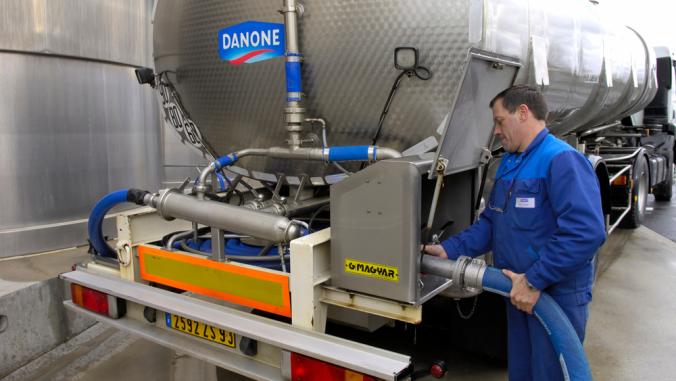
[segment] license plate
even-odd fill
[[[165,319],[166,325],[170,328],[198,337],[227,346],[234,348],[236,347],[235,334],[226,330],[187,318],[169,313],[165,313]]]

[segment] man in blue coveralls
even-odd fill
[[[545,126],[547,107],[543,96],[533,88],[526,86],[514,86],[498,94],[490,103],[495,125],[494,133],[500,140],[506,152],[497,171],[494,185],[486,208],[475,224],[438,245],[428,245],[423,248],[427,253],[441,257],[455,259],[462,255],[474,257],[492,250],[496,267],[512,280],[511,301],[507,306],[509,379],[513,381],[529,380],[546,381],[563,379],[561,368],[544,329],[531,313],[542,291],[551,295],[569,318],[581,341],[584,339],[593,279],[593,257],[605,239],[605,227],[598,181],[590,162],[581,154],[564,142],[551,135]]]

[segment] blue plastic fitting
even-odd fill
[[[238,159],[236,152],[231,154],[222,156],[219,158],[214,162],[216,169],[216,170],[220,170],[221,168],[226,167],[235,163]]]
[[[549,335],[550,340],[560,362],[563,374],[565,380],[580,381],[591,381],[592,379],[590,367],[582,345],[576,332],[566,315],[550,295],[542,292],[534,308],[534,314]],[[496,268],[487,267],[482,280],[482,289],[508,297],[512,287],[511,280]]]
[[[341,147],[331,147],[329,150],[329,154],[328,161],[357,161],[362,160],[364,161],[369,160],[368,153],[370,146],[345,146]]]
[[[292,96],[290,93],[302,93],[301,68],[301,62],[286,62],[285,68],[286,70],[286,81],[287,97],[287,101],[301,101],[300,97],[296,96]]]

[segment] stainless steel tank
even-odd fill
[[[302,76],[308,117],[322,117],[328,121],[328,140],[330,145],[348,145],[369,144],[388,93],[398,73],[393,64],[393,54],[396,47],[410,46],[419,49],[421,64],[432,71],[434,77],[428,81],[405,77],[393,102],[378,144],[403,150],[431,136],[437,138],[440,125],[449,112],[461,79],[468,50],[473,47],[517,58],[523,64],[515,82],[532,84],[542,89],[550,107],[549,129],[559,135],[618,119],[644,107],[652,98],[656,89],[654,59],[650,48],[639,34],[607,19],[602,9],[586,0],[561,2],[553,0],[395,0],[389,1],[305,0],[300,19],[300,47],[304,60]],[[234,65],[223,60],[219,54],[219,30],[248,21],[282,23],[281,0],[248,0],[185,2],[178,0],[160,0],[154,22],[155,67],[177,91],[186,113],[197,126],[207,149],[220,155],[243,148],[283,145],[286,137],[283,121],[285,101],[284,58],[276,58],[250,64]],[[316,163],[286,162],[262,158],[246,158],[235,171],[257,178],[273,179],[280,174],[296,176],[303,173],[313,176],[313,183],[329,182],[336,169]]]
[[[0,104],[0,253],[1,257],[73,246],[86,243],[86,218],[97,199],[113,189],[135,186],[155,189],[161,184],[161,161],[159,115],[155,95],[149,87],[138,85],[133,71],[134,66],[152,66],[150,21],[153,7],[153,0],[83,1],[51,0],[7,0],[0,3]]]

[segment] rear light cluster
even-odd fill
[[[294,353],[291,353],[291,371],[292,381],[376,381],[376,378],[322,361]]]
[[[611,185],[616,186],[622,186],[627,185],[627,176],[625,175],[621,175],[623,176],[620,176],[613,181]]]
[[[126,305],[125,300],[117,298],[111,295],[82,286],[78,284],[71,283],[71,295],[73,303],[93,312],[104,315],[114,319],[124,316],[126,309]]]

